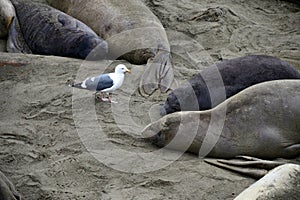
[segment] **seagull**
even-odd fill
[[[117,103],[113,101],[112,101],[110,93],[116,90],[122,86],[126,72],[130,73],[131,72],[124,64],[120,64],[115,67],[115,72],[113,73],[102,74],[96,77],[92,77],[86,78],[83,82],[77,83],[73,83],[69,85],[71,87],[93,91],[96,91],[95,96],[97,99],[97,95],[100,91],[100,97],[102,101],[108,101],[111,103]],[[108,97],[108,99],[104,97],[104,93],[106,93]]]

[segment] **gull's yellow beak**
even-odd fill
[[[131,73],[131,70],[127,69],[126,72]]]
[[[6,28],[8,29],[10,26],[14,18],[14,16],[9,16],[7,19]]]

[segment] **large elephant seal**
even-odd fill
[[[300,73],[290,64],[278,58],[264,55],[250,55],[252,56],[247,56],[224,61],[213,66],[208,67],[197,74],[181,86],[170,93],[166,101],[161,110],[161,115],[172,113],[178,111],[189,111],[206,110],[216,106],[228,98],[234,95],[248,87],[262,82],[283,79],[300,79]],[[218,76],[222,84],[217,84],[209,87],[209,82],[217,82]],[[225,90],[226,95],[222,96],[220,95],[220,90]]]
[[[87,26],[78,20],[62,12],[47,5],[33,2],[31,1],[11,0],[15,8],[17,17],[14,20],[10,27],[10,34],[8,44],[11,52],[24,52],[24,46],[30,49],[32,53],[46,55],[52,55],[79,58],[84,59],[90,54],[92,50],[97,49],[97,58],[105,58],[107,54],[107,43],[92,30]],[[24,37],[25,44],[21,46],[19,39]],[[19,26],[20,30],[18,33],[18,27]]]
[[[15,11],[13,6],[10,1],[11,0],[0,0],[0,38],[4,38],[7,37],[8,33],[8,28],[10,24],[12,19],[15,15]]]
[[[300,195],[300,186],[299,182],[300,172],[300,165],[294,164],[286,164],[275,168],[262,178],[246,189],[233,200],[255,200],[259,199],[263,200],[276,199],[298,199]]]
[[[141,80],[141,92],[144,94],[151,94],[159,87],[164,92],[168,90],[173,80],[173,73],[170,55],[170,49],[166,33],[162,25],[156,16],[139,0],[91,0],[87,1],[83,0],[46,0],[50,5],[80,20],[89,26],[98,34],[108,42],[109,48],[109,54],[111,59],[115,59],[120,57],[134,64],[145,64],[147,61],[146,70]]]
[[[232,158],[239,155],[244,155],[262,158],[290,158],[300,155],[300,80],[279,80],[261,83],[246,89],[210,110],[202,111],[192,111],[178,112],[167,115],[157,121],[150,124],[143,130],[142,134],[159,146],[165,146],[169,148],[181,151],[188,151],[202,156],[206,156],[218,158]],[[201,155],[199,149],[207,146],[209,150],[206,155]],[[218,126],[221,132],[216,132]],[[224,123],[218,123],[224,120]],[[225,111],[224,115],[221,113]]]

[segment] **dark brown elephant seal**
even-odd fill
[[[178,112],[167,115],[157,121],[150,124],[143,130],[142,134],[159,146],[165,146],[169,148],[181,151],[187,151],[204,156],[220,158],[232,158],[241,155],[263,158],[292,158],[300,155],[300,80],[279,80],[261,83],[246,89],[210,110],[204,111],[192,111]]]
[[[97,50],[96,55],[92,55],[100,59],[106,58],[108,50],[107,47],[107,43],[101,38],[90,28],[78,20],[62,12],[47,5],[25,0],[11,0],[16,11],[16,16],[10,26],[10,30],[8,44],[9,52],[18,52],[39,54],[46,55],[52,55],[69,57],[85,59],[92,51]]]
[[[170,55],[170,48],[166,33],[161,23],[155,15],[139,0],[91,0],[87,1],[83,0],[46,0],[50,5],[80,20],[89,26],[99,35],[107,41],[109,46],[109,59],[115,59],[120,57],[134,64],[143,64],[147,63],[146,70],[141,80],[141,85],[140,89],[141,93],[152,94],[159,86],[163,92],[167,91],[173,81],[173,73]]]
[[[170,93],[166,101],[161,110],[161,115],[172,113],[178,111],[191,111],[206,110],[214,107],[222,102],[226,99],[251,86],[262,82],[274,80],[287,79],[300,79],[300,73],[290,64],[278,58],[264,55],[252,55],[248,56],[242,57],[224,61],[213,66],[208,67],[203,70],[190,79],[185,83]],[[222,89],[225,93],[222,97]],[[219,81],[221,84],[215,84]]]

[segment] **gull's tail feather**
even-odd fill
[[[80,83],[73,83],[69,84],[69,87],[73,87],[81,89],[85,89],[86,88],[82,87],[82,82]]]

